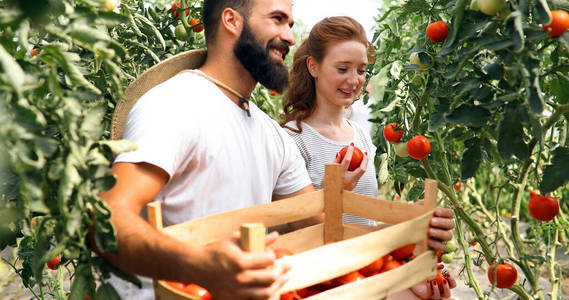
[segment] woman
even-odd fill
[[[330,17],[322,20],[313,27],[308,37],[295,52],[288,90],[284,100],[284,127],[294,140],[304,158],[310,176],[314,186],[319,189],[324,175],[324,165],[333,162],[340,162],[346,169],[350,162],[353,146],[349,149],[343,162],[336,154],[347,145],[355,146],[365,153],[361,165],[353,171],[347,173],[347,177],[362,176],[355,186],[347,187],[357,193],[377,198],[378,188],[374,163],[376,148],[372,143],[370,135],[358,124],[345,118],[345,111],[359,95],[364,85],[368,60],[367,55],[368,43],[364,28],[356,21],[349,17]],[[445,283],[444,292],[440,294],[436,284],[424,282],[393,296],[400,299],[438,299],[451,296],[449,285]],[[368,226],[376,225],[374,221],[356,216],[344,215],[344,223]],[[450,278],[450,286],[455,287],[454,279]],[[344,187],[350,183],[350,178],[346,178]]]

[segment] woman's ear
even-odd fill
[[[318,67],[317,63],[313,57],[312,56],[308,56],[306,59],[306,65],[309,72],[313,78],[317,78],[317,71]]]
[[[223,27],[228,32],[238,37],[241,33],[243,26],[243,16],[237,11],[231,8],[225,8],[221,15],[221,23]]]

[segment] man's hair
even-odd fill
[[[221,14],[225,8],[231,8],[239,12],[246,18],[249,16],[251,6],[251,2],[256,0],[204,0],[202,11],[202,21],[204,25],[205,29],[205,35],[206,43],[208,46],[215,42],[217,32],[221,19]]]

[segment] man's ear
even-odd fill
[[[228,32],[236,36],[240,35],[243,27],[244,19],[242,15],[237,11],[231,8],[225,8],[221,15],[221,23],[224,29]]]
[[[306,59],[306,66],[309,72],[313,78],[317,78],[317,63],[312,56],[308,56]]]

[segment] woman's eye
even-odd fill
[[[338,68],[337,67],[338,71],[342,72],[342,73],[347,71],[347,68],[339,67]]]
[[[362,75],[365,74],[366,71],[364,70],[358,70],[358,74]]]

